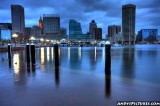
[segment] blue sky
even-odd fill
[[[83,33],[84,33],[88,32],[89,28],[89,23],[94,19],[98,26],[102,28],[103,36],[104,39],[108,31],[107,30],[109,25],[121,25],[122,23],[122,5],[131,3],[136,5],[136,34],[140,29],[151,28],[155,28],[159,29],[159,36],[160,34],[160,8],[159,3],[160,5],[160,0],[46,0],[1,0],[0,7],[0,22],[11,22],[11,13],[10,8],[11,4],[18,4],[23,6],[25,10],[25,25],[26,27],[30,27],[34,25],[38,25],[38,21],[40,16],[44,14],[59,14],[61,19],[61,27],[63,27],[67,28],[67,32],[68,32],[69,22],[70,19],[74,19],[80,22],[82,27]]]

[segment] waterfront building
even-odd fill
[[[12,20],[11,18],[12,22],[12,34],[17,34],[18,36],[17,40],[22,41],[24,33],[25,25],[24,12],[24,8],[20,5],[11,5],[11,16]]]
[[[42,32],[40,27],[36,25],[35,24],[32,28],[32,36],[38,36],[42,35]]]
[[[71,19],[69,22],[69,39],[71,40],[78,41],[82,40],[80,41],[84,40],[87,41],[93,38],[92,35],[88,34],[84,34],[82,33],[81,24],[75,20]]]
[[[112,44],[115,40],[114,41],[115,37],[117,37],[117,36],[121,31],[121,26],[115,25],[110,25],[112,26],[108,26],[108,36],[107,37]]]
[[[11,35],[12,25],[11,23],[0,23],[0,40],[5,39],[10,40],[11,39]]]
[[[117,34],[121,32],[121,26],[115,25],[110,25],[112,26],[108,26],[108,37],[113,37]]]
[[[123,41],[125,44],[129,44],[129,45],[134,43],[135,35],[135,25],[136,11],[136,6],[132,4],[126,4],[128,5],[123,5],[122,8],[122,27]]]
[[[44,14],[43,17],[43,31],[44,35],[53,35],[61,33],[60,32],[60,19],[59,15],[55,14]]]
[[[96,40],[102,40],[102,28],[94,28],[93,31],[93,36],[94,34],[93,39]]]
[[[32,28],[30,27],[25,27],[25,36],[29,36],[28,37],[33,35],[32,32]]]
[[[67,32],[66,28],[61,27],[60,30],[60,34],[64,36],[65,36]]]
[[[70,20],[69,23],[69,35],[82,34],[81,24],[75,20]]]
[[[94,38],[95,38],[95,34],[94,36],[95,32],[94,29],[97,28],[97,25],[94,20],[92,20],[89,26],[89,32],[93,37]]]
[[[69,35],[69,39],[72,41],[86,41],[84,42],[91,41],[93,38],[93,36],[89,34],[77,34],[73,35]]]
[[[153,42],[157,40],[158,33],[158,29],[141,29],[138,33],[137,37],[137,41],[142,42],[140,41],[144,41]]]

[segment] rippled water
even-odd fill
[[[116,102],[121,100],[125,101],[126,100],[134,101],[133,100],[143,101],[152,100],[159,100],[160,98],[158,94],[160,87],[160,70],[160,45],[137,45],[130,47],[126,46],[122,47],[112,47],[111,52],[111,79],[105,78],[104,71],[105,55],[105,51],[104,47],[59,47],[60,67],[57,69],[55,69],[54,64],[54,47],[44,47],[36,49],[36,64],[35,68],[31,66],[27,68],[26,61],[26,56],[25,51],[16,51],[12,53],[12,61],[10,67],[7,58],[7,52],[0,52],[0,59],[4,57],[4,61],[1,60],[0,65],[0,106],[53,106],[97,106],[116,105]]]

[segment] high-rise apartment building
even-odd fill
[[[59,15],[53,14],[44,14],[43,17],[43,31],[44,35],[53,35],[61,33],[60,32],[60,19]]]
[[[18,36],[18,40],[20,40],[20,42],[23,38],[25,26],[24,10],[24,8],[20,5],[11,5],[11,11],[12,25],[12,34],[17,34]]]
[[[123,5],[122,8],[122,30],[123,38],[123,42],[129,44],[133,44],[135,36],[135,25],[136,11],[136,6],[132,4],[126,4],[128,5]]]

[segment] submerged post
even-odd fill
[[[55,44],[54,47],[54,51],[55,63],[55,67],[59,67],[59,56],[58,53],[59,55],[58,51],[59,53],[58,48],[58,44]]]
[[[33,44],[31,44],[31,54],[32,66],[35,66],[35,45]]]
[[[26,54],[27,66],[28,68],[30,65],[30,45],[28,44],[26,44]]]
[[[108,77],[110,77],[111,73],[111,53],[110,55],[111,46],[109,41],[107,41],[105,45],[105,75]]]

